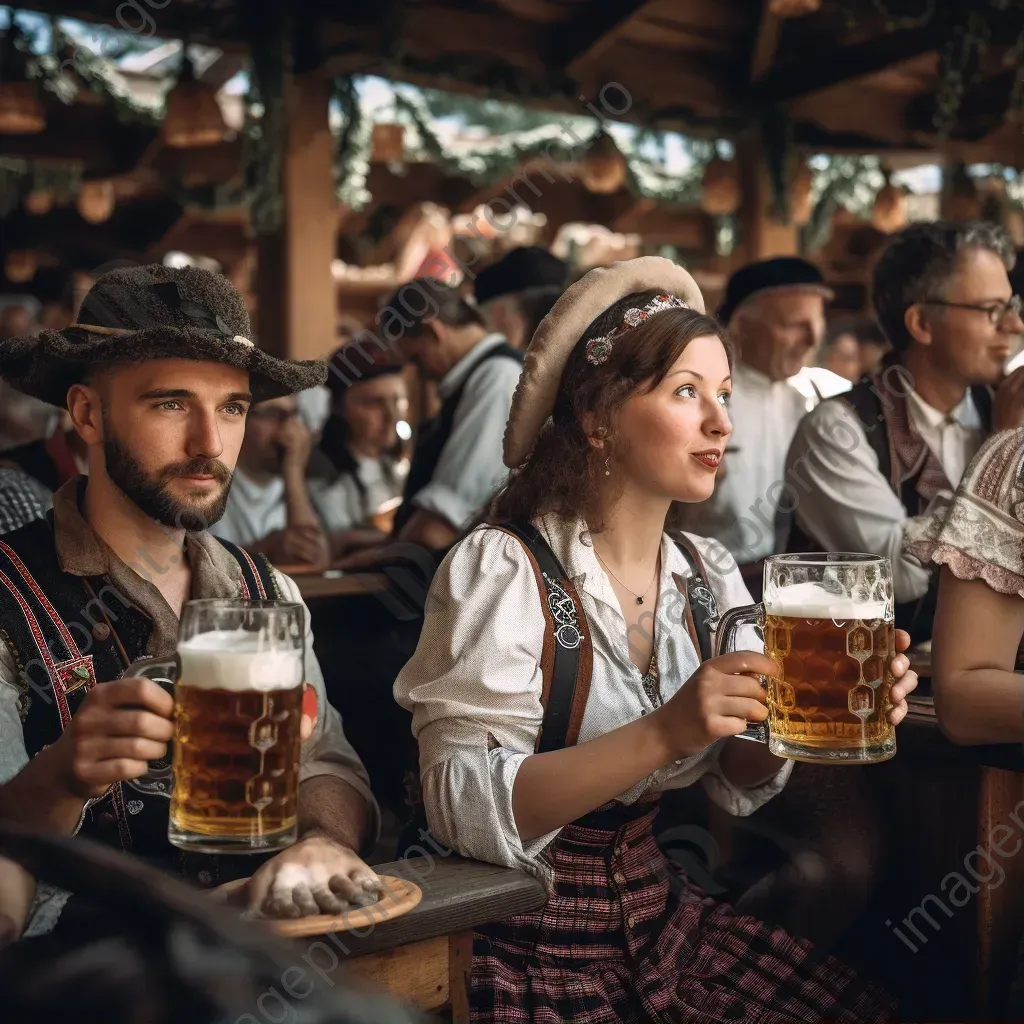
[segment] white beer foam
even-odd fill
[[[883,600],[872,600],[866,601],[830,593],[827,589],[816,583],[800,583],[769,592],[764,599],[765,610],[768,615],[810,619],[815,618],[841,621],[882,619],[886,617],[887,603]]]
[[[189,686],[204,689],[220,689],[234,691],[258,690],[263,691],[290,689],[303,683],[303,650],[267,649],[267,643],[258,633],[244,630],[219,630],[200,634],[178,645],[178,652],[181,662],[181,676]]]

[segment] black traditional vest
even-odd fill
[[[895,401],[905,400],[905,395],[893,392],[882,383],[883,378],[865,378],[847,393],[836,396],[828,400],[846,402],[855,412],[864,428],[868,440],[878,459],[879,471],[890,485],[911,518],[924,511],[918,483],[926,465],[923,461],[914,474],[904,476],[894,450],[896,444],[889,415]],[[896,627],[907,631],[915,644],[931,639],[937,599],[937,583],[934,579],[927,592],[917,600],[897,604],[894,610]],[[787,552],[820,552],[824,547],[800,526],[794,514],[779,513],[777,533],[785,534],[788,527]],[[979,386],[969,389],[972,399],[979,413],[986,434],[991,432],[992,396],[987,388]]]
[[[59,739],[91,687],[119,678],[131,663],[146,656],[153,622],[103,577],[87,578],[63,572],[56,553],[52,511],[46,517],[0,537],[0,639],[6,644],[18,670],[24,740],[29,758]],[[168,798],[138,791],[129,783],[119,783],[87,807],[78,833],[130,852],[200,884],[209,885],[251,872],[255,865],[251,859],[184,855],[167,842]],[[239,565],[242,598],[280,598],[277,583],[266,559],[254,560],[245,550],[220,540]]]
[[[461,386],[445,400],[437,416],[425,422],[420,428],[412,461],[403,492],[403,502],[395,517],[393,532],[397,534],[408,521],[416,509],[411,500],[430,483],[453,429],[456,413],[466,387],[475,372],[485,363],[494,358],[510,358],[522,365],[524,354],[505,342],[489,349],[473,363]]]

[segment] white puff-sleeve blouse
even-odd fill
[[[535,574],[521,542],[505,533],[485,526],[475,530],[451,551],[435,575],[428,600],[425,622],[415,654],[395,681],[395,699],[413,714],[413,731],[419,743],[422,793],[433,835],[467,857],[543,873],[538,857],[559,832],[522,841],[512,813],[512,792],[519,765],[533,753],[543,720],[541,659],[545,625]],[[578,739],[581,744],[637,719],[655,708],[629,655],[625,622],[613,590],[594,553],[585,524],[548,517],[536,523],[577,588],[590,628],[593,653],[591,688]],[[696,670],[700,660],[685,626],[685,597],[675,585],[672,575],[689,576],[688,563],[672,539],[663,537],[659,601],[653,607],[661,702],[669,700]],[[737,789],[718,770],[722,741],[661,769],[616,798],[631,804],[647,792],[688,786],[702,780],[712,800],[733,814],[748,815],[782,789],[793,767],[790,761],[769,782],[752,789]],[[733,559],[715,542],[693,537],[721,611],[752,602]],[[756,634],[750,634],[740,646],[761,651]]]

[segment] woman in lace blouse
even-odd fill
[[[966,471],[954,499],[940,508],[905,539],[905,549],[923,562],[942,567],[932,648],[933,688],[937,715],[943,731],[957,744],[980,744],[1024,741],[1022,677],[1015,669],[1024,629],[1024,428],[998,433],[987,441]]]
[[[751,649],[702,663],[685,625],[688,562],[666,532],[673,502],[706,500],[729,432],[730,352],[690,276],[666,260],[648,257],[592,272],[565,293],[537,331],[529,351],[505,436],[505,462],[515,469],[484,522],[450,553],[435,577],[418,649],[395,683],[396,698],[413,713],[427,817],[434,835],[464,855],[527,869],[545,881],[551,896],[545,908],[489,927],[476,936],[471,981],[472,1020],[480,1022],[584,1021],[590,1024],[662,1021],[881,1021],[889,1017],[890,1002],[841,963],[776,929],[707,900],[660,852],[651,831],[660,791],[702,782],[713,800],[735,814],[749,814],[782,787],[792,767],[760,745],[730,738],[767,714],[757,675],[775,672],[774,663]],[[519,540],[495,526],[531,522],[547,540],[578,596],[592,653],[590,684],[575,744],[535,753],[543,719],[545,620],[532,563]],[[693,537],[719,610],[751,601],[735,564],[719,545]],[[894,660],[893,722],[899,722],[916,678],[901,654]]]

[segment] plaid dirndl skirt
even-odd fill
[[[565,828],[543,855],[553,873],[553,892],[544,908],[485,928],[476,934],[470,988],[472,1022],[503,1024],[571,1022],[578,1024],[703,1024],[731,1021],[783,1024],[808,1021],[878,1022],[891,1020],[895,1005],[882,991],[859,980],[846,964],[817,952],[812,945],[706,898],[659,850],[652,831],[656,802],[598,811]]]

